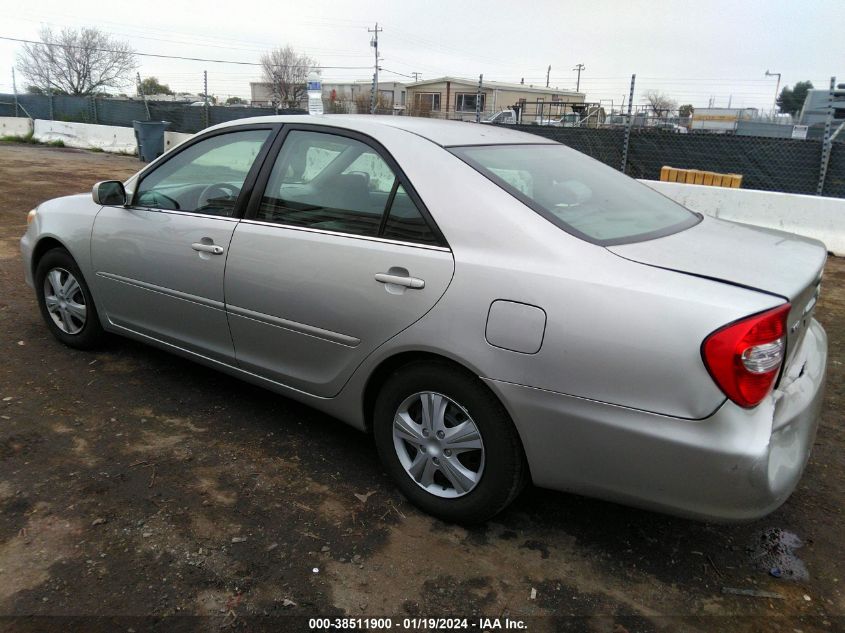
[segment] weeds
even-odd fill
[[[0,141],[9,142],[14,142],[32,144],[37,144],[40,142],[33,138],[33,133],[31,130],[28,134],[24,135],[5,135],[0,137]]]

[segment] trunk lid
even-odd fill
[[[787,322],[787,342],[786,367],[799,344],[812,316],[818,296],[822,273],[827,255],[826,248],[821,242],[793,234],[706,217],[696,226],[672,235],[648,241],[607,247],[611,252],[635,262],[742,286],[782,297],[790,301],[792,305]]]

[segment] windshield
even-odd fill
[[[603,245],[621,244],[652,239],[680,231],[698,223],[700,217],[646,186],[610,167],[560,144],[452,147],[450,151],[562,229],[588,241]]]

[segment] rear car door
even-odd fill
[[[229,322],[240,367],[300,390],[324,397],[335,396],[360,362],[374,349],[422,317],[441,298],[453,276],[454,264],[450,249],[404,174],[385,150],[367,137],[318,126],[289,126],[275,162],[268,161],[251,200],[246,218],[239,223],[231,243],[225,282]]]
[[[245,206],[261,160],[268,150],[274,130],[270,125],[221,131],[178,149],[169,157],[140,178],[130,207],[103,207],[96,219],[92,235],[92,259],[95,272],[95,292],[100,308],[114,327],[164,341],[217,360],[234,363],[234,353],[224,306],[224,275],[226,256],[241,208]]]

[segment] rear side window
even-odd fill
[[[646,186],[603,164],[562,145],[545,144],[541,145],[506,145],[450,148],[456,155],[559,227],[585,240],[602,245],[619,244],[653,239],[689,228],[700,221],[700,217]]]
[[[438,244],[438,241],[423,218],[404,188],[400,184],[397,188],[384,228],[383,237],[400,241],[417,242],[434,245]]]
[[[423,217],[400,183],[394,171],[372,147],[357,140],[327,133],[296,130],[289,133],[274,165],[259,207],[256,219],[288,225],[360,235],[435,244],[437,240]]]

